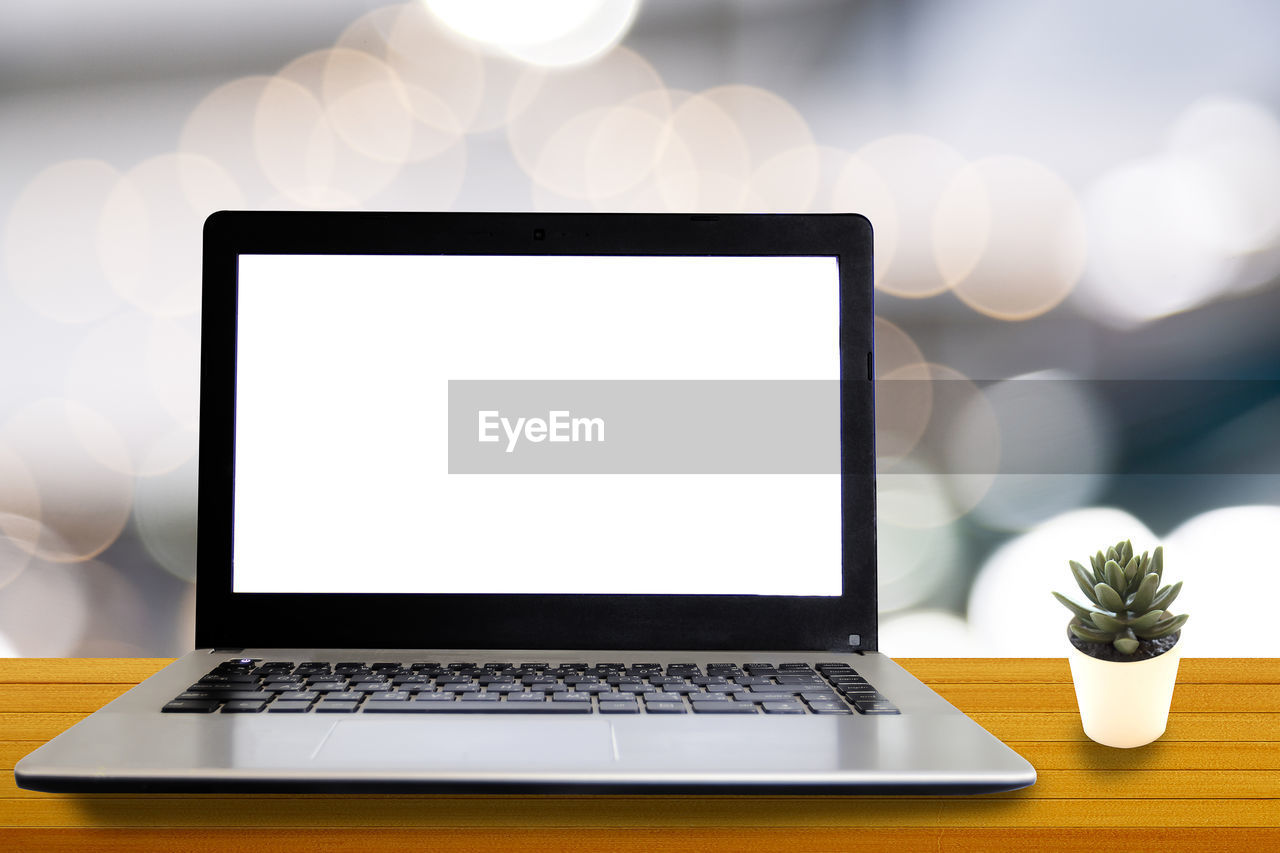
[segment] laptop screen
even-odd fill
[[[842,591],[839,390],[840,271],[835,257],[241,254],[238,262],[232,591],[239,593],[360,593],[840,596]]]

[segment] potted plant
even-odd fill
[[[1070,561],[1071,572],[1088,602],[1084,607],[1056,592],[1052,594],[1074,614],[1068,625],[1069,661],[1084,730],[1093,741],[1109,746],[1126,748],[1146,745],[1161,736],[1165,730],[1181,652],[1181,629],[1189,615],[1172,615],[1168,609],[1181,590],[1182,583],[1162,586],[1163,548],[1158,546],[1152,554],[1135,555],[1128,539],[1091,556],[1092,571],[1075,561]]]

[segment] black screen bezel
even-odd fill
[[[850,650],[850,635],[859,635],[858,649],[875,651],[877,621],[873,386],[870,356],[873,346],[871,223],[857,214],[563,214],[271,212],[222,211],[206,220],[204,235],[196,644],[198,648],[282,647],[563,649]],[[238,593],[232,591],[237,268],[240,254],[369,254],[833,256],[838,259],[840,303],[842,518],[842,595],[833,597],[728,595],[625,595]]]

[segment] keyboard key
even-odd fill
[[[657,703],[646,703],[645,709],[648,714],[683,714],[688,712],[685,706],[682,702],[659,702]]]
[[[691,703],[694,711],[698,713],[750,714],[756,713],[756,708],[754,704],[747,702],[714,701],[710,702],[700,701]]]
[[[803,675],[781,674],[776,677],[777,684],[798,685],[822,685],[824,681],[815,675]]]
[[[278,694],[277,703],[281,701],[301,701],[312,702],[319,698],[321,694],[309,691],[293,691]]]
[[[369,700],[378,702],[389,701],[409,701],[411,693],[405,691],[382,691],[370,693]]]
[[[831,691],[809,691],[800,693],[801,698],[808,702],[819,701],[839,702],[837,695]]]
[[[461,694],[460,701],[467,702],[496,702],[501,700],[501,694],[490,692],[479,692],[477,693],[469,693]]]
[[[610,687],[606,684],[600,683],[581,683],[574,686],[574,690],[579,693],[588,694],[595,694],[612,692]]]
[[[552,701],[557,702],[574,702],[590,704],[591,700],[591,695],[587,693],[565,692],[559,692],[552,695]]]
[[[900,713],[899,709],[891,703],[884,701],[870,701],[858,700],[853,702],[854,709],[863,714],[891,715]]]
[[[547,701],[545,694],[538,692],[523,692],[521,693],[511,693],[507,695],[506,701],[509,703],[515,702],[534,703],[541,703]]]
[[[232,700],[224,703],[221,710],[225,713],[256,713],[261,711],[265,708],[267,703],[264,701],[240,700]]]
[[[486,689],[489,693],[501,694],[506,693],[519,693],[524,692],[524,686],[518,683],[500,683],[498,684],[489,684]]]
[[[826,677],[829,682],[836,685],[847,684],[863,684],[867,683],[866,679],[859,675],[854,674],[844,675],[838,675],[828,674]]]
[[[319,701],[315,706],[316,711],[320,712],[353,713],[359,704],[358,697],[347,694],[346,696],[336,697],[327,697]]]
[[[430,684],[432,680],[429,676],[418,674],[408,674],[402,673],[397,675],[392,679],[392,683],[397,686],[403,685]]]
[[[432,709],[429,703],[412,702],[392,702],[370,703],[361,708],[361,713],[429,713]]]
[[[302,690],[306,686],[300,683],[284,682],[274,682],[272,683],[265,683],[261,686],[261,690],[270,693],[276,694],[285,692]]]
[[[162,711],[168,713],[207,713],[216,711],[220,703],[216,701],[204,699],[199,700],[193,699],[176,699],[163,706]]]
[[[328,692],[345,691],[347,686],[346,681],[314,681],[308,683],[308,689],[313,691],[322,692]]]
[[[811,713],[819,715],[852,715],[853,711],[848,708],[843,706],[839,707],[821,707],[810,706]]]
[[[828,701],[810,700],[807,704],[812,709],[816,710],[821,709],[825,710],[842,709],[848,709],[848,706],[839,701]]]
[[[724,693],[692,693],[687,696],[691,701],[702,702],[726,702],[730,701],[729,696]]]
[[[740,692],[744,689],[737,685],[725,683],[712,683],[703,686],[703,690],[707,693],[720,693],[724,694]]]
[[[209,697],[218,699],[224,701],[265,701],[271,698],[275,694],[268,692],[245,690],[215,690],[208,692]]]
[[[637,684],[624,683],[617,686],[618,693],[641,694],[656,692],[657,688],[650,684],[641,683]]]
[[[513,676],[497,675],[490,674],[481,676],[476,679],[478,684],[485,686],[489,686],[497,684],[515,684],[516,680]],[[568,678],[565,683],[573,683]],[[574,678],[581,678],[579,675]]]
[[[597,698],[599,702],[625,702],[635,704],[636,700],[639,698],[637,694],[625,693],[605,693],[597,694]]]
[[[765,713],[778,714],[804,714],[805,710],[804,706],[797,702],[766,702],[761,704],[761,708]]]
[[[312,703],[308,701],[288,700],[277,700],[268,706],[267,711],[270,713],[303,713],[307,711],[311,708]]]
[[[254,683],[258,680],[256,676],[250,673],[237,673],[224,676],[222,680],[228,683],[237,684],[250,684]]]
[[[467,682],[469,683],[453,683],[439,684],[437,688],[438,692],[461,693],[473,693],[481,691],[478,684]]]
[[[639,706],[634,702],[601,702],[598,706],[599,712],[603,714],[639,714]]]
[[[871,685],[867,684],[860,684],[858,685],[841,686],[837,688],[840,693],[852,699],[862,697],[872,697],[880,695],[876,689]]]
[[[459,701],[446,703],[431,702],[418,704],[414,710],[435,713],[529,714],[591,714],[593,709],[591,703],[561,702],[523,702]],[[395,703],[389,703],[377,707],[397,708],[406,706]]]

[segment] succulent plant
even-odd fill
[[[1188,618],[1187,614],[1174,616],[1167,610],[1181,590],[1182,582],[1160,588],[1163,566],[1163,548],[1158,546],[1152,554],[1145,552],[1139,557],[1135,555],[1130,540],[1124,540],[1091,557],[1092,571],[1075,561],[1069,561],[1073,576],[1091,606],[1081,606],[1057,592],[1052,594],[1075,615],[1069,624],[1070,633],[1083,640],[1093,642],[1109,642],[1122,654],[1131,655],[1138,651],[1140,640],[1166,637],[1179,630]]]

